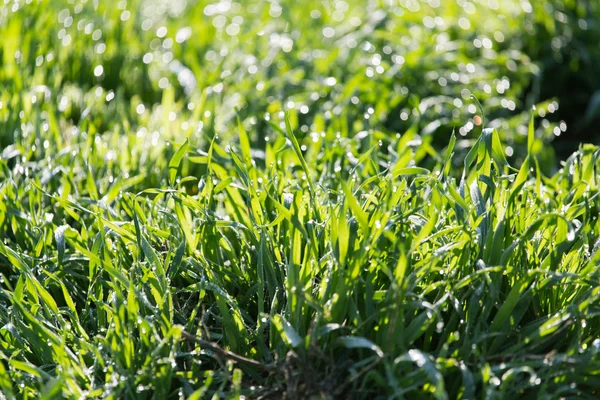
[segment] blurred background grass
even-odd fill
[[[112,132],[136,130],[139,136],[151,135],[150,143],[165,140],[182,141],[185,136],[234,138],[237,115],[252,134],[253,148],[261,149],[288,108],[302,140],[331,130],[347,136],[364,131],[396,135],[415,128],[423,142],[441,150],[454,129],[459,135],[458,149],[466,149],[479,134],[482,125],[471,93],[483,103],[487,125],[502,128],[502,139],[507,145],[507,156],[517,164],[524,155],[525,127],[531,108],[536,105],[536,153],[548,174],[582,142],[597,142],[596,127],[600,113],[600,2],[587,1],[466,0],[334,1],[155,1],[43,1],[5,1],[0,10],[0,147],[17,143],[44,148],[37,130],[50,130],[58,137],[68,132]]]

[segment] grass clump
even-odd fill
[[[598,148],[587,144],[557,166],[546,140],[564,128],[544,118],[536,128],[526,95],[539,66],[520,51],[520,23],[543,14],[523,15],[524,2],[506,0],[502,6],[448,2],[435,8],[414,1],[392,9],[376,3],[368,14],[362,1],[331,9],[323,2],[294,2],[285,7],[264,2],[210,4],[174,2],[169,9],[151,2],[119,2],[115,8],[93,2],[1,5],[0,124],[0,398],[388,398],[598,397],[600,389],[599,285],[600,246]],[[549,115],[558,109],[555,100],[545,98],[535,113]],[[475,93],[485,106],[469,98]]]
[[[3,154],[1,191],[2,283],[0,388],[7,397],[216,397],[339,397],[476,397],[596,395],[600,365],[597,307],[598,303],[598,149],[584,145],[552,178],[541,175],[535,158],[528,157],[518,171],[507,164],[497,131],[486,128],[465,159],[462,179],[456,181],[451,162],[455,137],[444,155],[424,150],[415,132],[407,132],[398,139],[373,134],[339,138],[334,135],[300,145],[288,118],[286,127],[261,155],[252,150],[247,132],[240,125],[239,144],[225,149],[217,139],[182,142],[157,173],[158,188],[145,188],[143,174],[103,182],[102,152],[63,152],[50,160],[24,161],[18,148]],[[438,160],[430,170],[419,166],[426,157]],[[136,196],[124,187],[143,188]]]

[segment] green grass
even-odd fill
[[[357,0],[337,22],[331,4],[313,1],[282,4],[281,17],[276,6],[256,1],[222,11],[227,20],[243,16],[239,33],[227,36],[205,3],[190,2],[185,9],[153,14],[152,3],[133,2],[125,19],[121,5],[34,3],[12,12],[12,3],[0,9],[0,145],[0,398],[37,399],[72,398],[436,398],[596,398],[600,393],[600,200],[600,149],[587,144],[558,166],[548,145],[556,127],[545,116],[557,109],[553,99],[525,100],[539,66],[520,52],[520,23],[530,20],[517,1],[506,0],[498,11],[477,3],[474,15],[454,2],[402,13],[373,1],[370,13]],[[473,40],[503,30],[504,40],[481,52]],[[487,94],[484,85],[503,85],[503,76],[511,87]],[[426,28],[437,14],[449,21],[442,27]],[[175,39],[188,25],[194,34],[180,44]],[[457,66],[470,83],[450,78]],[[469,17],[469,30],[457,26],[460,16]],[[435,46],[443,38],[452,39],[450,49]],[[349,20],[357,16],[365,20],[356,27]],[[309,17],[312,8],[321,10],[318,18]],[[538,103],[534,120],[528,106]],[[336,26],[331,38],[322,29]],[[447,75],[447,85],[434,84]],[[401,55],[403,68],[393,66]]]

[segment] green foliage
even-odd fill
[[[596,127],[600,119],[600,84],[597,78],[597,72],[600,68],[600,48],[597,44],[600,40],[600,3],[571,0],[551,0],[531,7],[532,12],[528,14],[523,25],[527,33],[524,37],[524,51],[535,60],[539,60],[540,70],[533,83],[531,96],[541,98],[559,97],[560,101],[560,108],[548,119],[556,121],[563,118],[570,128],[567,134],[557,139],[556,150],[564,159],[576,149],[580,142],[592,142],[599,143]]]
[[[15,398],[302,398],[412,398],[597,397],[600,389],[599,315],[600,294],[599,149],[586,144],[557,168],[544,144],[553,131],[549,122],[536,125],[524,95],[538,68],[522,51],[521,22],[531,17],[520,2],[508,0],[500,3],[404,2],[394,9],[375,2],[303,2],[193,3],[40,3],[3,5],[0,14],[0,146],[0,397]],[[536,108],[551,113],[556,107],[551,99]]]
[[[503,128],[503,142],[512,147],[508,152],[518,164],[525,157],[523,126],[534,103],[543,119],[535,136],[547,142],[562,132],[559,120],[551,117],[560,109],[551,92],[541,95],[538,89],[550,55],[539,43],[566,42],[563,23],[541,20],[554,12],[542,6],[533,8],[518,0],[479,2],[406,1],[393,8],[377,2],[341,1],[326,4],[319,1],[287,2],[281,5],[268,2],[232,3],[179,2],[170,8],[150,0],[133,2],[68,4],[63,1],[2,6],[2,63],[0,81],[6,89],[1,100],[0,119],[6,121],[7,132],[18,130],[22,122],[17,114],[2,110],[30,108],[33,96],[38,103],[56,103],[58,112],[41,119],[55,119],[49,131],[56,131],[62,117],[80,128],[81,132],[145,128],[159,131],[162,139],[179,141],[200,129],[212,137],[215,133],[230,138],[239,117],[246,129],[256,134],[254,147],[265,149],[261,139],[276,133],[270,122],[283,125],[282,111],[290,109],[300,128],[300,138],[332,129],[346,135],[348,131],[375,130],[388,134],[414,129],[437,148],[445,146],[453,129],[460,139],[457,151],[467,149],[480,132],[474,115],[479,111],[470,100],[472,93],[484,104],[490,127]],[[552,150],[540,142],[535,151],[543,154],[545,173],[555,172]],[[173,112],[189,123],[184,128],[168,119]],[[569,26],[594,15],[582,9]],[[15,142],[12,133],[0,138],[3,146]],[[17,91],[24,96],[9,96]],[[589,20],[590,31],[596,26]]]

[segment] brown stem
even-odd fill
[[[273,371],[277,368],[272,364],[264,364],[258,361],[251,359],[245,357],[229,351],[222,348],[218,345],[216,343],[201,339],[189,332],[183,331],[181,336],[186,340],[197,343],[201,347],[211,351],[216,355],[222,358],[231,360],[235,362],[256,368],[266,371]]]

